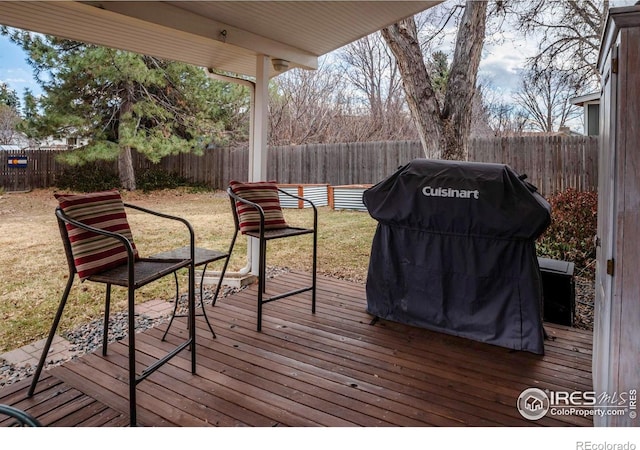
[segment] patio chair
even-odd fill
[[[312,298],[312,313],[315,313],[316,303],[317,229],[317,209],[313,202],[280,189],[274,182],[261,182],[243,183],[232,180],[227,190],[230,200],[235,225],[234,242],[238,232],[257,239],[259,244],[258,296],[257,301],[257,331],[261,331],[262,317],[262,308],[264,304],[287,297],[310,291]],[[312,263],[312,278],[311,285],[269,297],[265,298],[266,288],[266,263],[267,243],[273,240],[302,235],[311,234],[313,238]],[[312,228],[291,227],[286,223],[280,206],[279,193],[286,195],[307,203],[313,208],[313,224]]]
[[[8,426],[13,427],[41,427],[42,425],[39,421],[28,413],[22,410],[12,406],[3,404],[0,404],[0,422],[2,422],[8,417]]]
[[[117,190],[85,194],[56,195],[59,205],[55,211],[69,270],[67,284],[44,347],[27,396],[33,395],[68,298],[76,273],[82,282],[88,281],[106,284],[104,328],[102,354],[106,357],[107,349],[110,302],[112,285],[126,287],[128,294],[128,359],[130,423],[134,427],[137,421],[136,410],[136,385],[181,351],[190,346],[191,354],[191,372],[195,373],[196,362],[195,347],[194,282],[194,233],[190,223],[183,219],[123,202]],[[173,274],[180,269],[189,269],[189,335],[187,339],[163,357],[157,360],[138,375],[136,371],[135,320],[135,291],[140,288],[167,275]],[[181,222],[187,229],[185,236],[189,242],[188,258],[172,259],[141,258],[136,248],[126,216],[125,207],[165,219]]]

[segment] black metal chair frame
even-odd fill
[[[290,193],[278,187],[280,193],[307,203],[313,208],[313,228],[288,227],[280,229],[264,229],[265,217],[262,206],[236,195],[229,186],[227,190],[231,204],[235,227],[235,232],[232,240],[234,244],[240,229],[240,224],[235,202],[240,202],[249,205],[257,210],[260,216],[260,227],[258,231],[252,231],[244,232],[245,235],[258,239],[259,245],[259,260],[257,314],[257,331],[261,331],[262,321],[262,310],[264,304],[308,291],[312,291],[312,313],[316,312],[316,292],[317,278],[316,274],[317,264],[317,208],[311,200]],[[273,240],[287,237],[304,235],[313,234],[312,271],[312,285],[303,287],[265,298],[266,288],[266,256],[267,242]]]
[[[136,385],[184,349],[190,346],[191,354],[191,372],[196,374],[195,307],[194,257],[195,245],[195,235],[190,223],[184,219],[130,204],[124,203],[125,207],[166,219],[178,221],[186,226],[189,236],[190,257],[185,259],[169,259],[135,258],[132,244],[126,237],[120,234],[92,227],[69,217],[57,206],[55,212],[64,247],[69,270],[69,275],[66,286],[27,395],[33,395],[63,312],[77,272],[75,265],[68,234],[65,224],[71,224],[79,228],[119,240],[126,249],[128,257],[127,263],[90,276],[86,280],[106,284],[104,328],[102,354],[107,355],[108,332],[111,286],[116,285],[126,287],[128,291],[128,340],[130,425],[134,427],[137,423],[136,404]],[[183,268],[189,268],[189,307],[189,336],[184,342],[146,368],[137,376],[136,369],[135,322],[135,291],[139,288]]]
[[[42,425],[38,420],[28,413],[22,410],[17,408],[10,405],[0,404],[0,416],[6,416],[15,421],[8,426],[23,427],[41,427]]]
[[[224,259],[224,263],[214,294],[212,301],[212,307],[216,304],[228,265],[231,253],[235,240],[235,235],[226,253],[215,250],[199,247],[195,247],[195,254],[194,267],[203,266],[200,278],[200,305],[203,312],[195,315],[198,316],[203,316],[212,334],[213,338],[217,338],[206,312],[203,295],[204,287],[204,280],[207,268],[210,263]],[[189,315],[181,314],[177,314],[177,310],[179,301],[179,286],[177,273],[174,273],[176,288],[176,296],[173,311],[170,320],[164,333],[162,339],[164,341],[176,317],[186,317]],[[152,255],[151,258],[165,259],[180,258],[187,256],[190,250],[188,246],[177,249]]]

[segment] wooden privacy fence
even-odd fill
[[[286,184],[326,184],[333,185],[374,184],[393,173],[397,168],[416,158],[425,157],[418,141],[387,141],[337,144],[319,144],[296,146],[270,147],[268,157],[268,178]],[[523,136],[496,138],[475,138],[471,140],[469,161],[505,163],[521,174],[527,174],[529,181],[538,187],[541,193],[548,195],[570,188],[586,191],[597,189],[597,163],[598,137],[580,136]],[[248,148],[223,148],[206,150],[203,155],[183,154],[165,157],[160,163],[154,164],[134,153],[134,166],[137,171],[152,168],[158,168],[215,189],[225,189],[231,179],[246,180],[248,171]],[[56,178],[64,170],[64,165],[56,162],[55,157],[60,151],[43,150],[23,151],[29,161],[23,175],[26,188],[41,188],[55,185]],[[0,185],[6,190],[14,190],[16,169],[8,167],[5,156],[0,163]]]
[[[582,191],[596,191],[598,186],[598,138],[594,136],[516,136],[505,138],[478,138],[473,140],[470,149],[469,160],[502,163],[507,164],[521,174],[527,174],[527,180],[536,186],[543,195],[549,195],[572,188]]]
[[[39,148],[37,149],[25,149],[18,151],[0,151],[0,188],[9,191],[24,191],[37,188],[45,188],[55,185],[56,178],[60,175],[66,166],[58,162],[55,157],[62,151],[58,148]],[[16,164],[16,160],[20,162],[25,161],[26,167],[22,164]]]
[[[469,161],[502,163],[507,164],[520,174],[526,174],[528,181],[536,186],[545,196],[571,188],[583,191],[597,190],[598,148],[598,138],[590,136],[522,136],[498,138],[475,138],[470,141]],[[416,158],[425,157],[419,141],[388,141],[384,142],[371,142],[299,146],[293,147],[274,147],[269,149],[269,178],[284,183],[326,183],[330,185],[374,184],[390,175],[399,167]]]

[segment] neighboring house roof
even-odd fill
[[[18,147],[19,149],[31,146],[32,142],[24,133],[15,131],[10,134],[9,144],[3,144],[5,145],[9,145]]]
[[[18,145],[10,144],[0,144],[0,151],[13,152],[20,152],[22,149],[22,147]]]
[[[570,99],[570,103],[574,105],[581,106],[582,106],[587,103],[592,102],[599,102],[600,98],[600,94],[599,92],[597,93],[592,93],[576,97]]]

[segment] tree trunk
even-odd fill
[[[468,142],[471,126],[473,98],[475,94],[477,74],[485,36],[487,1],[467,1],[465,11],[458,29],[454,56],[449,76],[442,114],[443,128],[445,136],[442,152],[443,159],[466,160],[468,156]]]
[[[415,22],[413,18],[406,19],[382,30],[382,35],[396,57],[401,74],[408,104],[415,122],[427,158],[437,158],[466,160],[468,152],[468,140],[471,126],[473,98],[476,90],[477,73],[484,41],[487,3],[483,1],[467,1],[465,11],[458,29],[455,51],[442,109],[437,100],[418,40]]]
[[[133,166],[132,150],[130,145],[119,143],[120,150],[118,156],[118,173],[122,188],[129,191],[136,191],[136,185],[135,174]],[[131,118],[130,114],[134,103],[130,99],[126,99],[122,104],[120,109],[118,130],[119,140],[121,142],[125,136],[129,135],[134,127],[131,127]]]
[[[401,74],[407,102],[417,127],[426,158],[439,158],[442,132],[440,118],[440,107],[432,87],[431,79],[426,68],[417,35],[416,25],[413,16],[381,30],[381,34],[394,54]]]
[[[121,186],[124,190],[132,191],[136,190],[136,186],[135,175],[133,165],[131,147],[129,146],[120,146],[120,151],[118,157],[118,169]]]

